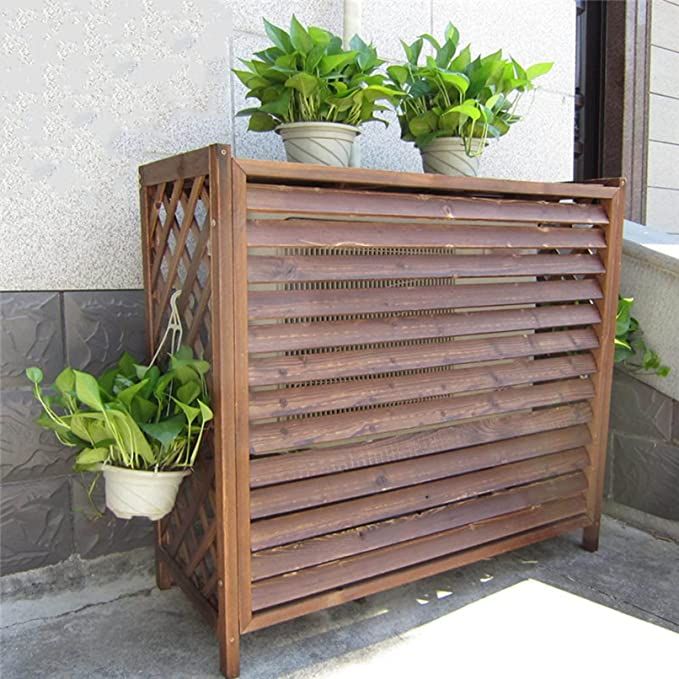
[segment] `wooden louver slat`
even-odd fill
[[[450,255],[358,256],[251,256],[248,260],[248,279],[250,283],[353,280],[371,279],[375,280],[446,277],[529,276],[603,273],[603,267],[600,258],[595,255],[576,254],[572,255],[509,255],[473,256],[467,255]]]
[[[349,345],[440,338],[499,332],[538,330],[548,328],[596,324],[601,320],[596,306],[589,304],[579,304],[505,310],[489,310],[426,315],[396,316],[381,318],[282,324],[252,324],[249,329],[249,348],[251,353],[345,346]],[[250,381],[252,385],[294,381],[302,367],[293,359],[271,360],[252,358]],[[573,344],[552,351],[592,348],[589,338],[596,342],[596,335],[591,329],[570,332]],[[303,365],[304,371],[327,370],[327,366],[313,364],[308,356]],[[545,353],[544,343],[549,341],[545,335],[537,335],[535,353]],[[502,349],[490,340],[484,349],[490,352],[488,359],[498,358],[492,354]],[[355,353],[342,357],[350,361],[352,356],[360,360],[359,356]],[[564,341],[566,335],[558,335]],[[318,379],[311,375],[307,379]],[[427,367],[425,363],[417,367]]]
[[[342,315],[495,306],[501,301],[503,305],[511,305],[601,299],[602,293],[596,280],[551,281],[524,283],[479,284],[445,286],[370,288],[366,289],[259,291],[250,291],[248,298],[249,319],[268,319]]]

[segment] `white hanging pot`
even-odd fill
[[[479,166],[479,156],[470,157],[466,154],[463,140],[458,137],[443,137],[432,140],[424,149],[420,149],[424,173],[430,173],[441,174],[449,176],[478,176]],[[473,139],[472,144],[472,152],[478,152],[481,148],[481,140]]]
[[[283,141],[288,161],[340,167],[348,167],[354,140],[361,131],[356,127],[344,124],[328,122],[297,122],[279,125],[276,129]]]
[[[106,465],[101,465],[105,483],[106,505],[116,517],[123,519],[130,519],[135,516],[145,517],[155,521],[160,519],[166,515],[173,509],[179,487],[183,478],[190,474],[190,471],[150,471],[136,470]]]

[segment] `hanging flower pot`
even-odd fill
[[[174,506],[178,490],[183,478],[190,474],[189,470],[175,471],[148,471],[122,468],[104,464],[101,468],[105,483],[106,505],[115,516],[122,519],[130,519],[136,516],[144,517],[156,521],[168,514]]]
[[[471,156],[467,154],[464,141],[458,137],[441,137],[432,140],[425,147],[420,149],[422,159],[423,171],[427,173],[441,174],[451,176],[478,176],[480,157],[479,159],[480,152],[483,147],[481,143],[472,142],[472,151],[479,154]]]
[[[325,122],[298,122],[279,125],[276,129],[283,141],[288,161],[340,167],[348,167],[354,140],[360,132],[356,126],[337,123]]]

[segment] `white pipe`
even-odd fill
[[[343,39],[345,48],[349,48],[349,42],[354,35],[361,33],[362,0],[344,0],[343,17]],[[350,162],[351,167],[360,167],[360,135],[352,147]]]

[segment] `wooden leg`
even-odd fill
[[[583,529],[582,540],[582,547],[589,552],[594,552],[598,550],[599,544],[600,521],[598,519],[594,524]]]
[[[171,588],[174,584],[167,566],[157,553],[155,561],[156,565],[156,582],[158,589],[163,590]],[[161,544],[161,523],[156,521],[155,532],[155,538],[157,546]]]
[[[220,620],[218,625],[219,631],[220,657],[220,668],[223,675],[228,679],[236,679],[240,674],[240,634],[237,628],[237,624],[231,626],[225,621]]]

